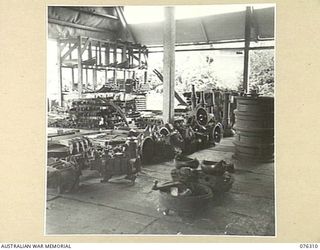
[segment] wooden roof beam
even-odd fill
[[[73,7],[61,6],[61,7],[70,9],[84,13],[89,14],[95,16],[103,17],[106,18],[115,20],[119,20],[117,16],[95,12],[89,11],[84,9],[80,7]]]
[[[48,18],[48,22],[51,23],[70,27],[84,30],[98,32],[104,33],[108,33],[108,32],[113,34],[114,35],[112,30],[103,29],[99,28],[91,27],[80,24],[72,23],[65,21],[60,20],[51,18]]]

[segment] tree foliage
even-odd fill
[[[214,64],[214,60],[213,56],[208,53],[203,53],[199,53],[187,54],[181,54],[176,57],[175,76],[175,90],[180,93],[191,91],[191,85],[194,84],[196,89],[200,91],[214,88],[217,84],[218,80],[215,75]],[[149,72],[149,81],[150,89],[162,89],[162,84],[156,76],[151,72]],[[153,67],[156,67],[163,75],[162,60],[157,60],[157,63],[153,63]]]
[[[256,89],[260,95],[269,96],[274,96],[274,50],[256,50],[250,52],[250,66],[249,83],[250,89]]]

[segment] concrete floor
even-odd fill
[[[232,159],[234,148],[232,142],[234,138],[225,138],[221,143],[214,147],[194,153],[191,157],[196,157],[200,160],[222,160],[235,163],[236,172],[233,174],[235,181],[231,190],[220,197],[215,197],[210,201],[208,209],[201,213],[192,217],[181,217],[174,213],[165,215],[159,210],[158,191],[150,191],[154,180],[165,181],[171,180],[170,173],[173,167],[173,161],[154,165],[145,166],[137,178],[134,185],[124,180],[115,180],[110,183],[100,183],[100,178],[92,178],[82,181],[78,192],[58,195],[52,190],[48,189],[46,216],[46,234],[53,234],[163,234],[222,235],[226,234],[235,235],[248,235],[271,236],[275,235],[274,169],[274,163],[252,165],[236,162]]]

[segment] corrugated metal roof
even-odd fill
[[[91,37],[101,39],[109,39],[114,40],[118,38],[117,33],[121,28],[121,24],[113,8],[109,7],[83,7],[61,6],[48,6],[48,19],[49,23],[48,27],[49,33],[49,38],[59,38],[71,36],[71,37],[75,37],[79,35]]]
[[[193,43],[202,43],[238,40],[244,39],[245,15],[245,11],[194,18],[178,20],[176,22],[176,44]],[[130,27],[137,41],[138,42],[147,46],[154,45],[159,45],[163,44],[163,25],[161,21],[156,23],[131,24]],[[253,27],[257,27],[252,33],[251,37],[253,40],[269,38],[274,38],[274,8],[266,8],[262,9],[254,10],[253,15]]]
[[[48,22],[49,38],[53,38],[82,35],[100,39],[106,39],[115,40],[117,39],[128,40],[128,31],[123,29],[114,7],[76,7],[50,6],[48,9]],[[232,41],[244,39],[245,15],[245,11],[228,13],[188,19],[176,20],[176,44],[193,44],[212,43],[222,41]],[[274,8],[267,8],[263,9],[258,9],[253,11],[252,22],[253,31],[251,35],[252,40],[270,38],[274,38]],[[149,46],[163,44],[163,22],[157,22],[155,23],[131,24],[129,26],[135,38],[137,43]]]

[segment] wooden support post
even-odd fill
[[[72,66],[71,71],[71,89],[74,89],[74,82],[75,84],[74,77],[74,69]],[[71,61],[72,59],[72,53],[70,53],[69,58]],[[69,43],[69,49],[71,49],[71,43]]]
[[[147,73],[149,72],[145,71],[144,72],[144,83],[146,86],[147,82]]]
[[[99,60],[97,64],[100,65],[102,65],[102,57],[101,48],[101,44],[100,40],[98,44],[99,46]]]
[[[113,54],[113,63],[115,64],[114,67],[116,67],[117,61],[117,41],[114,45]]]
[[[108,69],[105,69],[105,84],[109,83],[108,82]]]
[[[128,46],[128,68],[131,68],[132,64],[133,66],[132,59],[132,50],[130,46]]]
[[[95,91],[97,87],[97,71],[96,66],[93,66],[93,90]]]
[[[85,73],[86,71],[86,76],[85,87],[88,88],[88,68],[86,68]]]
[[[163,67],[164,71],[163,78],[163,117],[164,123],[173,123],[174,119],[174,104],[175,70],[175,18],[174,11],[175,13],[174,7],[165,7],[164,33],[164,44]]]
[[[118,70],[114,69],[114,85],[118,87],[117,82],[117,71]]]
[[[96,44],[95,49],[96,64],[94,65],[98,65],[99,61],[99,60],[98,56],[99,58],[98,53],[98,47]]]
[[[139,52],[138,57],[138,63],[140,69],[141,63],[141,47],[139,47],[138,54]]]
[[[80,35],[78,38],[78,90],[79,98],[83,97],[82,96],[82,86],[83,80],[82,63],[82,52],[81,50],[82,38]]]
[[[126,44],[124,44],[122,50],[122,57],[121,61],[122,63],[126,61],[127,59],[126,55],[127,49],[127,48]]]
[[[246,9],[245,26],[245,35],[244,33],[245,39],[244,58],[243,80],[243,88],[246,94],[247,93],[249,92],[249,85],[248,81],[249,75],[249,52],[250,48],[251,32],[251,7],[247,7]]]
[[[88,55],[88,59],[92,59],[92,44],[90,41],[89,46]]]
[[[105,66],[108,67],[108,66],[110,63],[110,45],[111,44],[107,43],[105,45]],[[109,83],[108,82],[108,69],[107,67],[105,70],[105,84]]]
[[[108,42],[105,47],[105,64],[107,67],[110,63],[110,45]]]
[[[59,84],[58,83],[59,89],[59,103],[62,108],[63,104],[63,91],[62,76],[61,53],[60,41],[58,38],[57,43],[57,57],[58,73],[57,71],[58,76],[58,80]]]

